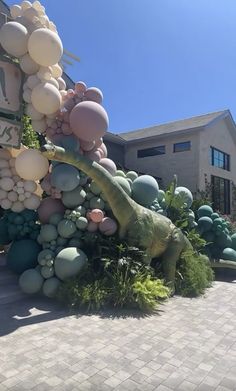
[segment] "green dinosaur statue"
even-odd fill
[[[146,259],[149,264],[152,258],[161,257],[164,274],[166,281],[174,293],[176,265],[181,253],[192,246],[181,230],[176,227],[168,218],[150,210],[138,204],[127,195],[127,194],[107,170],[97,163],[82,155],[74,154],[60,147],[55,146],[52,144],[46,144],[41,149],[43,155],[49,159],[71,164],[81,170],[87,175],[95,181],[105,195],[113,213],[119,224],[119,235],[121,239],[126,238],[128,244],[133,245],[145,250],[147,255]]]

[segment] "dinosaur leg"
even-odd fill
[[[171,290],[171,293],[174,294],[175,290],[175,280],[176,268],[176,264],[179,259],[180,255],[183,250],[185,246],[185,242],[183,241],[183,237],[182,232],[181,234],[177,228],[173,234],[172,239],[168,246],[168,247],[161,257],[162,261],[162,265],[165,279],[168,285]]]

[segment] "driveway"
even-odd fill
[[[0,391],[8,390],[15,391],[31,390],[38,391],[54,390],[58,391],[97,390],[128,390],[191,391],[195,390],[208,391],[214,390],[221,391],[236,390],[236,283],[217,281],[205,296],[195,299],[176,297],[172,298],[165,304],[161,306],[155,315],[146,316],[128,311],[108,311],[94,315],[73,315],[53,302],[44,299],[28,298],[12,304],[0,306]]]

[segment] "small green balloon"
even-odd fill
[[[19,285],[23,292],[29,294],[33,294],[37,293],[41,290],[44,280],[39,271],[35,269],[28,269],[22,273],[19,279]]]
[[[85,230],[87,228],[88,224],[88,220],[84,217],[79,217],[76,221],[76,225],[78,229],[83,230]]]
[[[91,209],[99,209],[103,210],[105,205],[104,201],[100,198],[98,197],[94,197],[90,200],[89,205]]]
[[[54,273],[54,269],[53,267],[49,267],[45,265],[45,267],[44,265],[41,269],[41,274],[45,279],[53,277]]]
[[[40,237],[41,237],[43,242],[51,242],[53,240],[57,239],[58,234],[57,230],[55,226],[51,224],[46,224],[41,226]]]
[[[126,174],[121,170],[117,170],[115,176],[119,176],[125,178],[126,178]]]
[[[64,238],[68,238],[72,237],[73,233],[76,231],[76,227],[75,223],[70,220],[64,219],[60,221],[57,228],[58,230],[59,235]]]
[[[55,277],[53,277],[48,279],[44,282],[42,290],[43,290],[43,294],[48,297],[51,298],[55,297],[57,293],[59,287],[61,283],[59,279]]]
[[[98,185],[97,185],[95,181],[92,181],[90,185],[90,191],[95,195],[99,195],[101,192],[101,190]]]

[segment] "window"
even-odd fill
[[[230,155],[227,154],[213,147],[211,147],[211,165],[225,170],[230,171]]]
[[[180,152],[187,151],[191,150],[191,143],[190,141],[186,141],[186,142],[175,143],[173,146],[173,152]]]
[[[138,158],[142,158],[150,156],[162,155],[165,154],[165,146],[163,145],[161,146],[159,146],[150,148],[142,149],[137,151],[137,156]]]
[[[214,210],[217,210],[224,214],[230,214],[230,181],[226,179],[211,175],[212,192],[212,196],[213,206]]]

